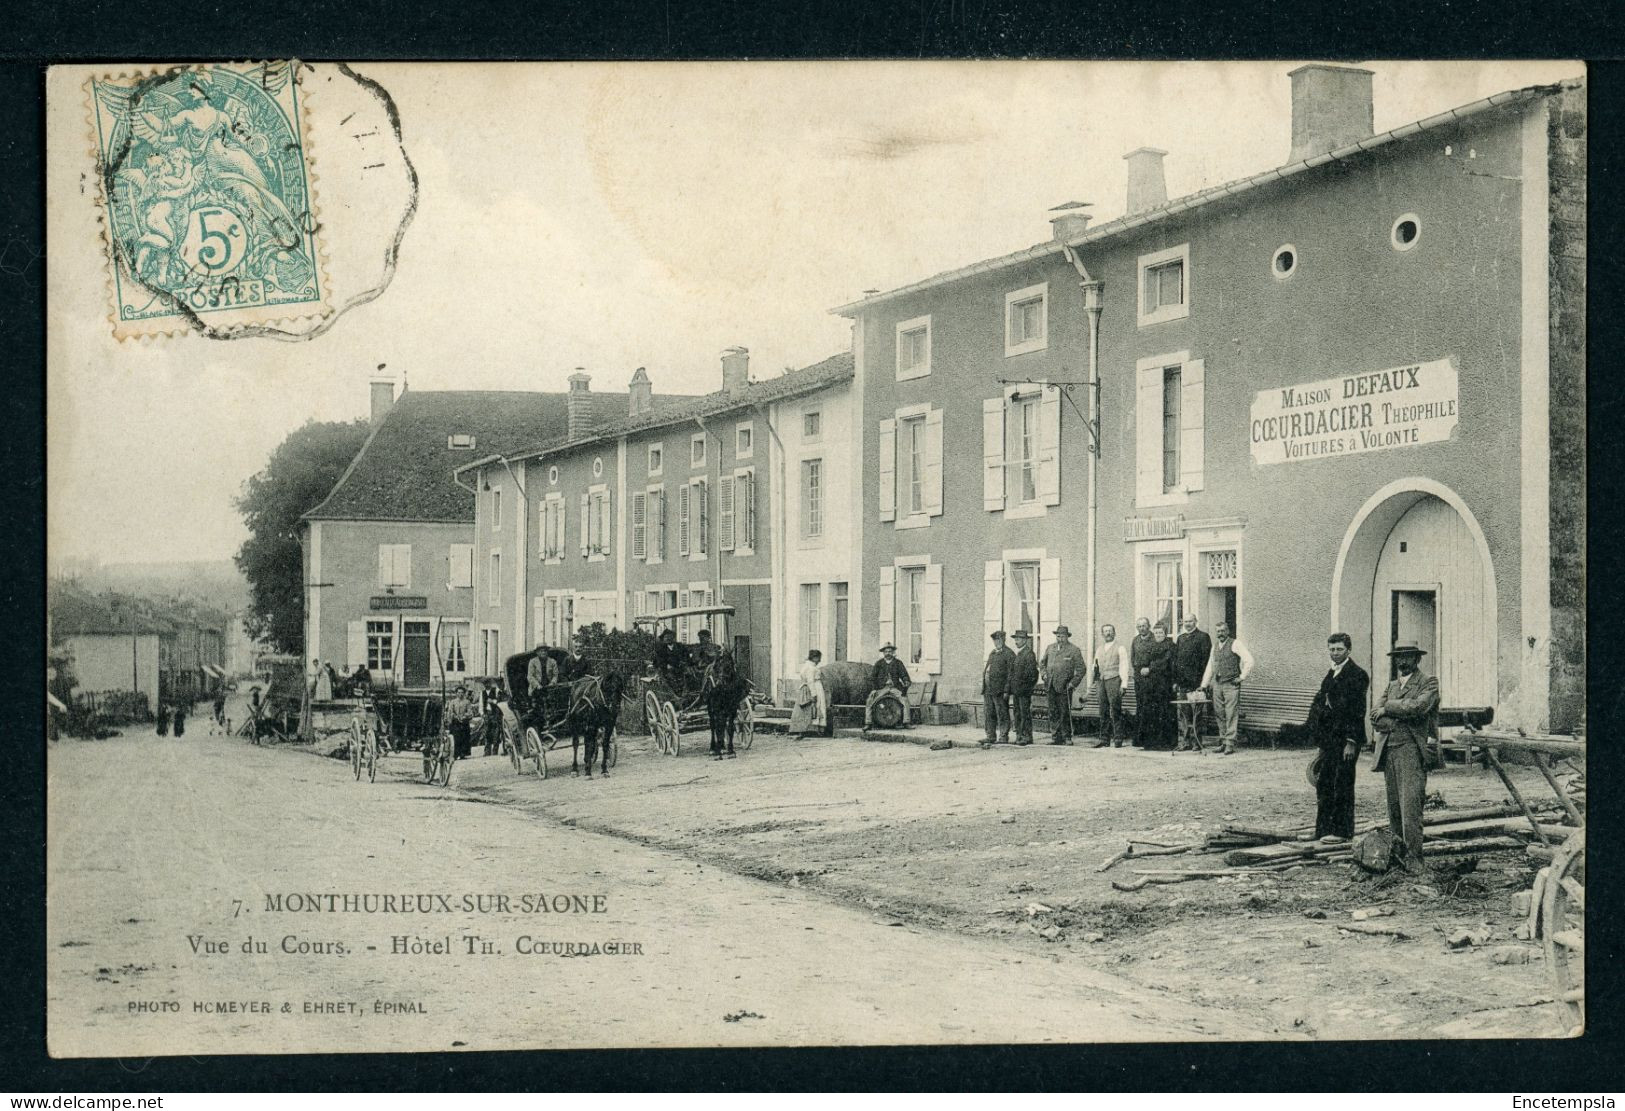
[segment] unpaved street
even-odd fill
[[[416,755],[388,759],[376,783],[355,782],[347,763],[210,735],[198,719],[184,740],[137,733],[101,742],[60,741],[49,752],[48,1034],[53,1055],[624,1046],[1135,1040],[1271,1037],[1274,1024],[1238,1008],[1202,1004],[1117,976],[1096,961],[931,925],[878,904],[870,907],[715,864],[710,852],[657,847],[581,828],[586,822],[547,811],[557,805],[582,815],[710,811],[699,827],[709,848],[740,842],[774,776],[806,776],[801,752],[782,739],[763,739],[745,760],[659,759],[632,740],[611,780],[518,781],[499,759],[460,762],[451,792],[418,783]],[[449,904],[346,913],[322,906],[346,895],[443,895]],[[566,941],[599,948],[587,956],[519,953]],[[862,758],[880,748],[833,741],[828,751]],[[805,778],[798,787],[812,814],[825,793]]]

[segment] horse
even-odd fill
[[[734,744],[737,712],[748,693],[748,684],[735,670],[729,657],[719,656],[707,668],[702,686],[701,697],[707,709],[711,733],[711,753],[714,759],[736,758]]]
[[[604,676],[585,676],[571,683],[566,725],[571,734],[572,746],[572,774],[579,774],[577,752],[584,740],[586,751],[586,776],[591,779],[595,757],[600,760],[602,776],[607,777],[611,743],[627,681],[620,673],[612,671]]]

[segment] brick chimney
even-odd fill
[[[393,379],[375,376],[370,383],[370,426],[376,428],[384,419],[392,408],[395,400]]]
[[[652,386],[646,368],[638,367],[629,384],[629,415],[634,416],[649,412],[652,408]]]
[[[1291,150],[1288,161],[1294,163],[1352,144],[1373,134],[1372,71],[1353,67],[1312,64],[1291,71],[1292,95]]]
[[[1126,213],[1132,216],[1161,206],[1168,201],[1163,162],[1167,152],[1158,148],[1140,147],[1124,156],[1127,166]]]
[[[566,401],[567,407],[567,438],[573,441],[588,434],[593,424],[593,403],[589,387],[591,377],[578,367],[575,372],[569,376],[569,390]]]
[[[721,357],[723,389],[730,393],[736,393],[745,388],[749,381],[748,371],[749,357],[748,348],[736,346],[724,350]]]
[[[1092,217],[1086,210],[1090,205],[1086,202],[1069,201],[1051,209],[1050,221],[1054,240],[1062,243],[1069,242],[1084,233]]]

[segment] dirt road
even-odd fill
[[[761,815],[760,800],[791,787],[816,815],[876,746],[800,750],[784,740],[763,741],[745,761],[663,760],[631,743],[611,780],[518,781],[500,759],[461,762],[451,792],[421,785],[415,756],[387,759],[377,783],[355,782],[346,763],[209,735],[200,720],[182,741],[148,734],[52,745],[48,767],[48,1035],[53,1056],[475,1048],[1215,1039],[1270,1037],[1275,1024],[1238,1009],[1125,980],[1096,961],[921,921],[917,916],[743,874],[767,869],[717,865],[711,854],[770,828],[794,838],[795,822]],[[660,839],[624,829],[614,836],[582,828],[586,817],[681,822],[697,850],[638,843]],[[810,761],[847,770],[821,787],[805,779]],[[916,797],[907,811],[918,816],[944,803]],[[782,877],[805,852],[793,849],[773,874]],[[860,778],[895,775],[883,760]]]

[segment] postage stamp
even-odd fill
[[[191,66],[141,74],[91,78],[88,82],[109,273],[111,323],[118,338],[192,331],[224,336],[248,325],[325,315],[329,304],[298,63],[271,62]]]

